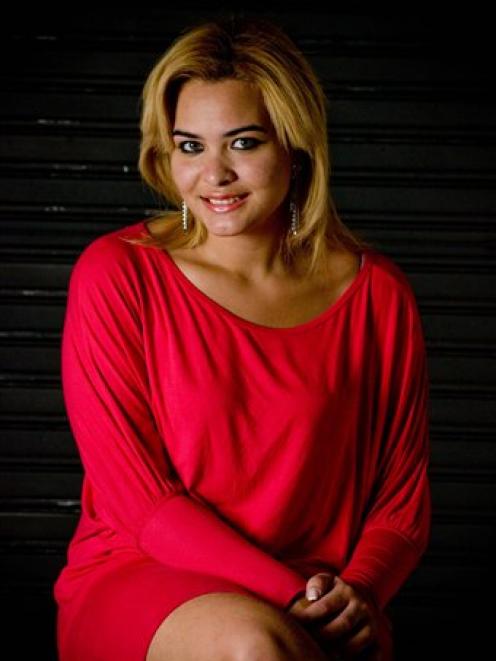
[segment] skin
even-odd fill
[[[291,157],[279,144],[258,90],[246,82],[228,79],[220,82],[188,81],[181,90],[177,104],[173,132],[181,130],[201,137],[193,139],[182,135],[174,135],[175,148],[171,155],[171,174],[182,197],[191,211],[202,220],[208,231],[208,239],[195,250],[207,262],[220,265],[232,274],[254,283],[259,282],[269,275],[284,273],[284,268],[276,253],[281,233],[288,230],[288,213],[285,204],[291,181]],[[214,194],[249,194],[244,204],[234,211],[220,214],[207,208],[201,198]],[[227,131],[251,125],[261,126],[266,131],[245,130],[234,136],[224,137]]]
[[[325,650],[327,643],[331,642],[334,650],[339,650],[339,657],[332,658],[353,659],[365,652],[366,661],[389,661],[379,650],[378,636],[381,614],[372,599],[361,593],[332,572],[321,572],[308,579],[306,587],[306,595],[294,602],[288,611],[315,636]],[[321,596],[315,601],[307,600],[311,588],[316,588]]]
[[[228,592],[212,592],[197,596],[179,605],[165,618],[154,635],[147,653],[146,661],[251,661],[328,661],[334,657],[326,654],[312,636],[288,613],[254,596]]]

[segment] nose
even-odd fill
[[[213,154],[206,159],[203,165],[203,177],[205,182],[212,187],[224,185],[228,184],[235,180],[237,176],[228,158],[222,154]]]

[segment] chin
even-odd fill
[[[241,233],[248,228],[246,225],[219,219],[219,222],[209,222],[204,224],[209,234],[218,235],[216,236],[236,235]]]

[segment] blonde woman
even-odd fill
[[[325,96],[315,73],[290,37],[269,21],[233,17],[191,27],[179,36],[153,67],[143,89],[139,167],[142,178],[174,208],[97,238],[82,251],[71,273],[62,347],[62,376],[65,405],[84,468],[80,521],[68,548],[68,559],[56,582],[58,648],[61,661],[146,661],[392,659],[393,633],[386,607],[421,560],[430,535],[428,377],[422,325],[410,281],[393,261],[353,234],[340,220],[330,195]]]

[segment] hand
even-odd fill
[[[361,659],[369,661],[381,661],[382,657],[379,646],[378,633],[381,613],[371,598],[342,580],[339,576],[329,572],[321,572],[308,579],[306,596],[297,600],[288,611],[315,636],[326,652],[338,652],[338,656],[330,657],[336,660],[341,659]],[[307,599],[310,588],[316,588],[321,595],[316,602]]]

